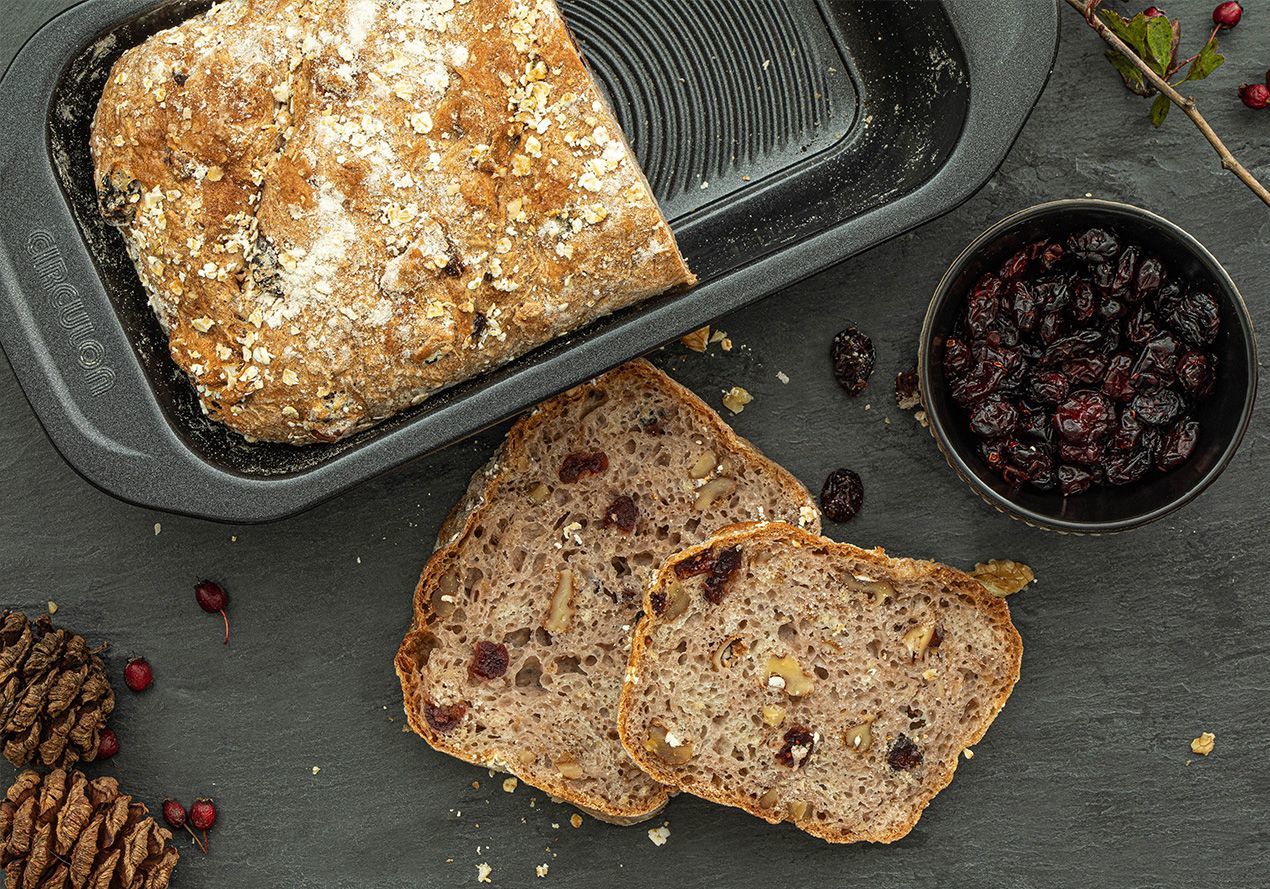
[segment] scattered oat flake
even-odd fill
[[[783,384],[787,385],[790,381],[790,377],[786,373],[782,371],[778,371],[776,374],[777,379]]]
[[[752,395],[744,388],[737,386],[733,386],[730,390],[725,393],[722,400],[725,407],[733,414],[739,414],[743,410],[745,406],[751,403],[753,399]]]
[[[492,869],[489,864],[484,862],[477,865],[477,881],[480,883],[491,883],[490,876]]]
[[[973,749],[969,748],[964,748],[962,752],[964,757],[968,760],[972,759],[974,755]]]
[[[503,781],[502,787],[505,793],[510,793],[514,792],[518,785],[518,780],[514,777],[509,777]]]
[[[57,603],[50,599],[47,603],[47,609],[49,614],[53,615],[57,613],[58,607]]]
[[[538,878],[544,878],[548,875],[549,867],[547,863],[536,865],[535,871]]]
[[[157,536],[161,533],[162,528],[161,523],[157,522],[154,525],[154,535]]]
[[[1008,560],[994,560],[983,563],[978,563],[970,575],[979,581],[993,596],[1004,597],[1017,593],[1035,580],[1035,575],[1032,569],[1024,563]]]
[[[1191,746],[1192,752],[1199,755],[1207,756],[1213,751],[1215,742],[1215,735],[1210,732],[1203,732],[1200,736],[1191,741]]]
[[[316,765],[312,767],[312,774],[316,776],[320,773],[321,769],[320,767]]]
[[[570,823],[572,827],[576,829],[581,827],[583,823],[582,817],[579,814],[575,813],[570,816]]]
[[[681,337],[681,342],[685,347],[697,352],[705,352],[710,336],[710,327],[706,325]]]
[[[656,846],[663,846],[667,841],[671,833],[668,826],[665,825],[647,830],[649,838]]]
[[[925,410],[919,409],[914,414],[914,419],[924,428],[929,428],[929,423],[927,414]]]
[[[721,343],[728,338],[725,331],[716,329],[711,335],[709,340],[710,344]]]

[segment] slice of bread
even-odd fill
[[[831,541],[786,524],[766,523],[729,528],[708,542],[672,557],[646,591],[645,615],[637,629],[618,717],[623,745],[639,765],[658,781],[716,802],[736,806],[771,822],[785,821],[832,842],[890,842],[908,834],[932,798],[951,781],[960,753],[983,736],[1018,678],[1023,647],[1004,603],[960,571],[930,562],[898,559]]]
[[[700,399],[645,361],[635,361],[550,400],[515,425],[489,465],[474,477],[467,494],[442,528],[437,550],[424,570],[414,598],[414,622],[395,659],[410,725],[433,747],[471,762],[511,772],[522,780],[606,819],[628,822],[648,817],[665,804],[670,791],[637,768],[624,753],[616,729],[617,706],[643,590],[666,557],[737,521],[774,518],[820,527],[814,501],[797,480],[739,437]]]

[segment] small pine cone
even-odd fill
[[[169,832],[148,815],[147,807],[122,794],[114,778],[103,777],[91,781],[78,770],[69,772],[59,769],[44,775],[31,770],[19,774],[0,806],[0,864],[10,889],[165,889],[180,856]]]
[[[100,734],[116,702],[102,660],[94,654],[83,637],[54,626],[46,615],[32,623],[23,613],[5,611],[0,620],[0,744],[5,758],[18,767],[39,765],[61,769],[96,758]]]

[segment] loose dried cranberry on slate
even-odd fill
[[[784,743],[776,755],[777,761],[786,766],[795,769],[804,766],[815,750],[815,736],[807,727],[800,725],[793,725],[784,735]]]
[[[916,744],[904,734],[899,734],[893,742],[887,754],[887,762],[891,769],[897,771],[905,771],[914,769],[923,762],[923,754]]]
[[[863,483],[858,475],[850,469],[841,468],[832,472],[827,476],[820,494],[822,513],[832,521],[841,523],[849,521],[855,517],[862,507],[864,495]]]
[[[562,462],[558,475],[559,479],[565,483],[575,483],[584,475],[594,475],[606,472],[610,464],[607,455],[601,451],[594,452],[577,452],[567,455]]]
[[[1194,451],[1198,441],[1199,431],[1199,422],[1189,418],[1183,418],[1171,426],[1164,435],[1155,459],[1157,468],[1166,472],[1173,470],[1190,458]]]
[[[472,676],[483,679],[493,679],[501,677],[506,673],[509,662],[508,650],[505,644],[491,642],[482,640],[476,643],[473,660],[469,666],[469,671]]]
[[[1056,409],[1054,422],[1060,436],[1065,440],[1076,443],[1086,443],[1100,441],[1110,433],[1115,421],[1115,411],[1110,401],[1101,393],[1091,390],[1081,390],[1074,393]]]
[[[437,705],[430,702],[425,705],[424,711],[425,719],[429,726],[438,732],[448,732],[452,730],[461,722],[467,711],[467,703],[460,701],[450,705]]]
[[[638,516],[638,509],[632,497],[628,495],[620,495],[613,500],[605,512],[604,519],[605,526],[613,526],[626,533],[633,532]]]
[[[873,345],[870,338],[853,326],[848,326],[834,337],[831,347],[831,356],[835,378],[850,395],[859,395],[868,385],[869,378],[874,368],[875,358]]]
[[[1211,354],[1188,350],[1178,361],[1176,368],[1177,379],[1185,392],[1194,398],[1202,400],[1210,396],[1214,390],[1216,379],[1215,369],[1216,359]]]
[[[730,547],[719,552],[703,586],[705,598],[714,605],[722,602],[728,584],[739,569],[741,564],[741,554],[738,547]]]

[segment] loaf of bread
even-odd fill
[[[831,541],[787,524],[769,523],[735,527],[670,559],[646,592],[645,614],[636,631],[630,667],[620,702],[619,729],[625,749],[655,780],[713,801],[741,808],[770,822],[786,821],[832,842],[890,842],[908,834],[932,798],[951,781],[960,754],[982,738],[1019,677],[1022,646],[1005,603],[960,571],[929,562],[898,559]]]
[[[300,443],[339,439],[597,318],[665,290],[695,283],[638,165],[552,0],[227,0],[124,53],[113,68],[98,107],[90,141],[102,212],[120,230],[178,366],[189,376],[207,413],[250,438]]]
[[[668,799],[668,790],[636,767],[623,751],[616,729],[617,704],[628,661],[631,630],[642,606],[642,590],[666,556],[707,538],[712,530],[743,520],[773,518],[820,527],[813,499],[797,481],[739,437],[698,398],[644,361],[635,361],[549,401],[515,425],[489,465],[473,478],[469,491],[442,528],[438,545],[415,591],[413,624],[395,659],[411,727],[435,748],[474,763],[502,770],[607,820],[631,822],[653,815]]]

